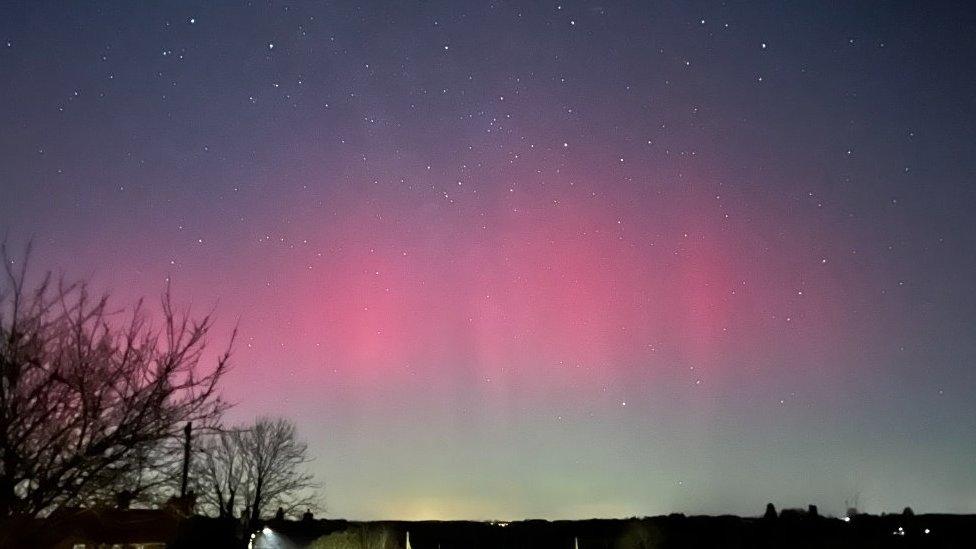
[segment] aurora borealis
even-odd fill
[[[216,307],[222,337],[239,323],[233,370],[224,386],[236,419],[271,413],[295,419],[315,458],[311,468],[324,482],[328,515],[356,519],[620,517],[674,512],[759,515],[767,501],[840,514],[854,497],[865,511],[976,512],[976,330],[974,205],[976,91],[974,10],[967,5],[827,4],[412,2],[253,2],[85,3],[9,2],[0,7],[0,227],[12,244],[34,239],[36,266],[90,277],[122,306],[171,284],[176,299],[201,311]]]

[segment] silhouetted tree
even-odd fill
[[[28,272],[29,246],[18,266],[3,243],[0,252],[4,264],[0,286],[0,518],[13,515],[38,516],[64,506],[114,501],[115,495],[126,488],[130,500],[170,480],[165,473],[174,454],[168,448],[188,420],[203,426],[214,424],[225,407],[215,390],[228,365],[229,347],[209,368],[202,364],[206,340],[213,323],[209,315],[195,320],[173,309],[168,287],[162,297],[162,323],[153,326],[140,300],[128,316],[110,311],[108,296],[92,297],[85,281],[69,282],[45,274],[32,282]]]
[[[777,513],[774,505],[771,502],[767,504],[763,518],[768,519],[777,519]]]
[[[903,516],[909,517],[914,516],[914,513],[911,507],[905,507],[902,512]]]
[[[197,482],[204,494],[204,501],[221,516],[234,516],[235,506],[242,504],[250,521],[261,519],[264,510],[277,507],[289,514],[302,507],[317,508],[313,490],[316,486],[311,475],[304,471],[304,465],[309,461],[306,443],[298,439],[294,423],[284,419],[259,418],[253,425],[226,430],[204,445],[201,450],[202,458],[197,460]]]
[[[222,431],[205,440],[199,450],[200,456],[193,463],[194,477],[202,494],[201,504],[220,517],[234,517],[239,495],[243,490],[246,466],[243,458],[241,432],[235,431]]]

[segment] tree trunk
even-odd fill
[[[260,519],[260,511],[262,503],[262,489],[263,479],[259,477],[256,487],[255,492],[254,500],[253,500],[251,513],[252,521],[255,522]]]

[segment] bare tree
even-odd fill
[[[246,443],[244,456],[248,466],[248,499],[252,520],[260,519],[263,509],[281,507],[289,513],[301,505],[311,506],[312,502],[306,492],[314,486],[310,475],[302,471],[303,465],[308,462],[306,443],[298,439],[294,423],[284,419],[260,418],[244,438]]]
[[[19,266],[3,244],[0,251],[4,264],[0,289],[0,518],[15,515],[39,516],[62,507],[110,500],[121,487],[139,494],[167,481],[167,462],[174,456],[167,449],[188,420],[202,426],[215,424],[225,407],[215,390],[228,365],[229,349],[216,356],[212,367],[203,365],[207,337],[213,324],[211,315],[194,320],[187,310],[175,312],[167,287],[161,299],[162,323],[153,325],[140,299],[128,315],[110,310],[108,296],[92,297],[86,282],[67,282],[48,273],[31,282],[27,268],[30,246]]]
[[[314,492],[316,485],[312,476],[303,470],[308,461],[307,444],[298,438],[295,425],[287,419],[259,418],[253,425],[232,429],[215,436],[201,448],[202,457],[196,460],[197,481],[204,503],[216,511],[219,516],[235,516],[238,504],[253,522],[259,520],[267,510],[281,508],[287,513],[318,507]]]
[[[239,495],[245,483],[245,465],[241,449],[243,445],[242,438],[243,433],[239,431],[222,431],[208,438],[199,449],[199,456],[194,463],[195,472],[194,477],[197,484],[200,502],[204,508],[209,508],[220,517],[234,517]]]

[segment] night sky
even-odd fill
[[[330,516],[353,518],[579,518],[684,513],[761,514],[766,501],[840,514],[856,496],[863,511],[976,512],[976,231],[971,217],[976,205],[976,16],[966,5],[877,3],[729,4],[444,2],[372,4],[337,2],[29,2],[0,6],[0,229],[12,245],[34,239],[36,267],[90,278],[122,307],[171,285],[177,301],[219,315],[215,352],[237,322],[241,328],[224,394],[235,403],[230,422],[270,413],[293,418],[309,442]]]

